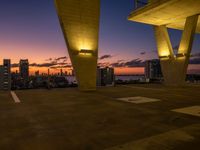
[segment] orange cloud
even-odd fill
[[[119,67],[115,68],[115,74],[118,75],[122,75],[127,74],[125,75],[139,74],[144,74],[144,67]]]

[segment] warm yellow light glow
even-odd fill
[[[82,49],[79,51],[79,55],[86,56],[92,56],[92,55],[94,51],[92,50],[86,49]]]
[[[80,42],[77,44],[79,45],[78,49],[80,50],[85,49],[86,50],[90,50],[94,49],[94,46],[92,45],[92,41],[84,40],[84,38],[81,40],[80,38]]]
[[[80,56],[92,56],[92,54],[90,53],[79,53]]]
[[[159,53],[159,57],[169,56],[170,54],[169,50],[164,50],[160,52]]]
[[[160,59],[169,59],[170,57],[170,55],[166,56],[159,56]]]
[[[73,33],[67,35],[71,38],[69,40],[68,38],[69,44],[69,45],[71,48],[71,49],[79,51],[79,50],[84,49],[93,49],[97,47],[96,42],[92,39],[87,38],[89,37],[85,37],[85,35],[74,36],[72,35]]]
[[[187,54],[183,53],[179,53],[175,55],[175,58],[178,60],[185,60],[187,58]]]
[[[185,53],[180,53],[176,54],[176,57],[182,57],[182,58],[187,56],[187,54]]]

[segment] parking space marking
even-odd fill
[[[11,91],[11,95],[15,103],[20,103],[21,101],[20,100],[14,91]]]
[[[200,117],[200,106],[190,106],[192,107],[187,107],[175,109],[171,110],[175,112],[187,114]]]

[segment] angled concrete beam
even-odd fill
[[[88,91],[96,89],[96,71],[97,67],[98,49],[99,24],[100,8],[100,0],[55,0],[57,10],[61,26],[68,49],[68,50],[75,73],[78,83],[80,90]]]
[[[173,49],[171,43],[170,39],[166,26],[162,25],[163,26],[154,26],[155,35],[157,43],[158,53],[160,57],[166,56],[170,56],[173,57],[174,55]]]
[[[177,66],[177,72],[180,73],[176,75],[181,75],[176,77],[179,79],[179,84],[184,84],[186,78],[187,70],[189,62],[191,52],[194,38],[196,30],[198,19],[199,15],[196,15],[188,17],[187,16],[185,26],[183,31],[181,40],[178,51],[178,54],[176,58]]]
[[[184,53],[188,55],[190,55],[193,43],[194,36],[196,31],[197,24],[199,15],[195,15],[193,16],[187,17],[185,25],[182,36],[179,48],[178,53]]]
[[[195,33],[198,20],[198,15],[193,15],[195,16],[188,17],[186,18],[185,27],[182,36],[178,52],[178,54],[174,55],[173,51],[167,30],[168,29],[164,26],[156,26],[154,27],[157,44],[158,53],[161,61],[161,65],[164,78],[166,86],[167,85],[173,85],[180,86],[185,84],[185,81],[187,69],[189,62],[190,54],[192,47],[194,36]]]
[[[171,67],[173,63],[174,57],[174,55],[171,43],[168,32],[166,26],[154,26],[155,36],[157,44],[158,55],[160,59],[161,67],[164,78],[165,84],[169,85],[170,84],[174,83],[174,81],[172,81],[173,77],[175,72],[174,71]]]

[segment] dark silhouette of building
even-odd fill
[[[39,70],[38,70],[36,71],[35,72],[35,76],[39,76]]]
[[[151,60],[147,60],[145,64],[145,77],[148,79],[160,79],[162,78],[162,74],[160,62],[158,59],[155,59]]]
[[[21,59],[20,61],[19,70],[21,78],[23,78],[26,82],[29,78],[29,64],[28,59]]]
[[[64,70],[60,69],[60,76],[63,76],[63,71]]]
[[[71,76],[75,76],[75,72],[73,68],[71,71]]]
[[[108,67],[102,68],[98,67],[97,70],[97,86],[101,86],[114,85],[115,78],[114,77],[114,68],[110,68]]]
[[[3,64],[4,65],[0,66],[0,89],[5,90],[10,90],[11,88],[11,63],[10,59],[5,59],[3,60]]]

